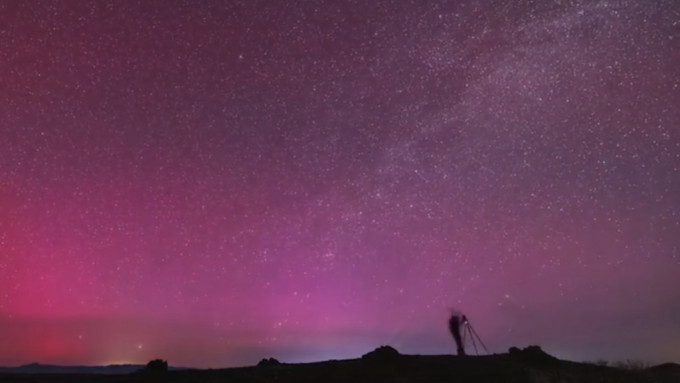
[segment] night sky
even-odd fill
[[[64,364],[144,363],[153,358],[167,358],[172,365],[222,367],[257,363],[264,356],[290,362],[357,357],[385,343],[404,353],[439,354],[456,352],[446,325],[451,308],[464,311],[492,353],[537,343],[554,356],[576,360],[680,361],[680,2],[673,0],[504,0],[96,1],[0,1],[0,366],[34,362]]]

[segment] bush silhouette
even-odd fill
[[[166,373],[168,370],[168,362],[164,360],[160,359],[156,359],[149,361],[144,369],[145,374],[146,373],[159,374]]]
[[[259,367],[266,367],[277,366],[281,364],[277,359],[273,358],[268,358],[270,359],[264,358],[256,365]]]

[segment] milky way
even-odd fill
[[[2,1],[0,9],[0,366],[37,362],[70,364],[141,363],[160,356],[174,365],[219,367],[252,364],[270,355],[286,362],[355,357],[385,343],[405,353],[438,354],[456,351],[445,325],[452,307],[467,314],[492,353],[536,343],[555,356],[579,360],[632,358],[655,362],[680,360],[680,77],[680,3],[674,0],[418,1],[46,1]]]

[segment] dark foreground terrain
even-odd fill
[[[275,360],[264,361],[259,366],[213,370],[191,370],[162,372],[146,371],[129,374],[108,375],[96,374],[32,374],[0,373],[0,382],[75,382],[91,383],[136,382],[293,382],[440,382],[454,383],[462,382],[584,382],[651,383],[680,382],[680,364],[667,364],[644,369],[632,370],[559,360],[543,352],[537,347],[530,347],[523,350],[512,349],[510,353],[485,356],[461,357],[444,355],[438,356],[401,355],[389,347],[383,347],[358,359],[300,364],[279,364]]]

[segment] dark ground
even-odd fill
[[[543,352],[537,347],[530,347],[523,350],[514,349],[511,353],[486,356],[460,357],[447,355],[437,356],[399,355],[396,351],[384,352],[377,350],[358,359],[300,364],[269,364],[265,366],[234,368],[214,370],[193,370],[152,373],[137,373],[126,375],[66,374],[0,374],[0,382],[32,382],[80,382],[103,383],[126,382],[230,382],[358,382],[445,382],[449,383],[482,382],[580,382],[653,383],[680,382],[680,364],[669,364],[643,369],[632,370],[559,360]]]

